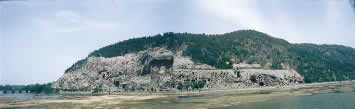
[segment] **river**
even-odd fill
[[[224,107],[221,109],[354,109],[355,107],[355,92],[350,92],[352,93],[331,93],[321,94],[310,96],[306,96],[288,97],[284,99],[275,101],[269,101],[257,103],[245,104],[240,105],[236,106]]]

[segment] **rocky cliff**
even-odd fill
[[[156,48],[137,52],[139,53],[130,53],[123,56],[120,56],[108,58],[102,57],[89,57],[83,66],[75,71],[66,73],[58,80],[54,84],[54,88],[65,89],[89,89],[100,88],[106,91],[116,91],[120,92],[125,91],[141,91],[156,92],[167,91],[169,92],[178,90],[179,85],[189,83],[191,84],[200,82],[204,85],[201,87],[194,87],[194,85],[181,87],[180,90],[190,90],[200,88],[212,88],[216,89],[225,88],[255,87],[262,86],[281,86],[293,84],[303,83],[303,77],[294,70],[290,69],[280,70],[262,69],[260,65],[238,64],[234,65],[235,67],[231,69],[217,69],[209,65],[194,62],[188,57],[182,56],[182,52],[174,53],[164,48]]]
[[[224,88],[256,87],[275,86],[284,86],[292,84],[346,80],[351,80],[355,78],[355,66],[354,62],[355,52],[354,48],[338,45],[293,44],[281,39],[275,38],[263,33],[252,30],[242,30],[229,33],[213,35],[181,33],[166,33],[153,36],[131,39],[107,46],[94,51],[88,55],[88,57],[77,62],[65,71],[64,75],[53,84],[53,87],[60,89],[102,89],[106,91],[147,91],[152,92],[169,91],[171,92],[207,88],[217,89]]]

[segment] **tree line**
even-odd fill
[[[58,91],[51,87],[52,84],[50,83],[44,83],[46,84],[40,84],[24,85],[0,85],[0,90],[9,90],[7,91],[15,90],[30,91],[32,93],[53,93]]]

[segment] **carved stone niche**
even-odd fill
[[[158,57],[147,60],[149,61],[147,65],[144,65],[144,69],[143,70],[142,75],[153,74],[153,73],[158,74],[167,74],[172,72],[172,68],[173,66],[174,60],[173,56],[160,56],[162,57]]]
[[[121,86],[120,81],[115,80],[114,83],[115,86],[119,88],[120,88],[120,84]]]
[[[251,75],[249,79],[250,79],[251,82],[256,83],[260,86],[273,86],[278,85],[280,81],[278,80],[280,79],[272,75],[260,74],[258,75]]]

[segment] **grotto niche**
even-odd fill
[[[151,60],[147,66],[146,64],[143,70],[142,75],[151,74],[168,74],[172,72],[172,68],[173,66],[174,60],[173,56],[165,56],[161,57],[152,59]]]

